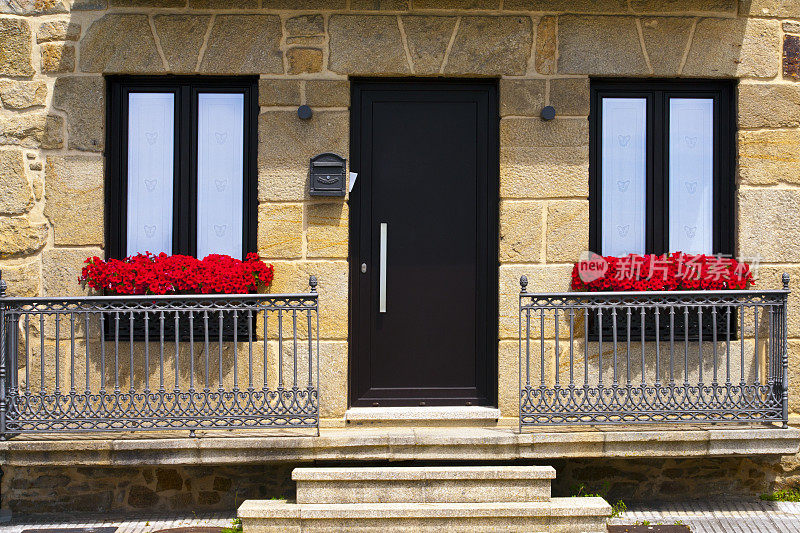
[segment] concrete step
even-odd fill
[[[554,468],[547,466],[479,466],[449,467],[351,467],[329,468],[295,468],[292,473],[292,478],[297,484],[297,504],[415,503],[528,502],[549,501],[551,493],[551,480],[557,476]]]
[[[583,497],[579,498],[556,498],[543,502],[469,503],[373,503],[351,504],[302,504],[279,501],[247,500],[238,509],[245,533],[326,532],[357,531],[361,533],[375,532],[384,533],[443,531],[473,533],[496,532],[606,533],[606,519],[611,513],[611,508],[602,498]]]

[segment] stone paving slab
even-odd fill
[[[116,533],[152,533],[160,530],[187,527],[229,527],[236,514],[234,510],[228,513],[199,513],[195,515],[184,515],[147,512],[145,511],[136,516],[126,515],[92,514],[85,515],[71,514],[25,516],[19,515],[13,516],[10,522],[0,523],[0,533],[21,533],[24,529],[63,528],[90,528],[114,526],[118,528]]]
[[[618,518],[609,519],[609,524],[640,524],[644,521],[654,524],[673,524],[679,522],[690,526],[692,533],[800,533],[800,503],[784,502],[767,502],[756,500],[696,501],[634,504]]]

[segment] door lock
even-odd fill
[[[367,271],[367,265],[366,263],[362,263],[361,266],[361,271],[362,273],[366,273]]]

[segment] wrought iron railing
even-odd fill
[[[527,278],[522,276],[519,313],[520,430],[528,426],[656,423],[781,422],[785,428],[788,421],[787,301],[789,277],[784,273],[782,290],[683,291],[663,292],[527,293]]]
[[[251,428],[319,428],[319,328],[317,282],[312,275],[308,294],[53,297],[41,298],[0,297],[0,426],[0,439],[27,433],[156,430],[185,430]],[[5,284],[0,279],[0,296],[5,295]]]

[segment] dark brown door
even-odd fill
[[[353,83],[351,157],[351,170],[360,174],[350,197],[351,237],[351,405],[358,406],[416,405],[491,405],[496,403],[498,138],[497,91],[495,82],[402,81],[358,81]]]

